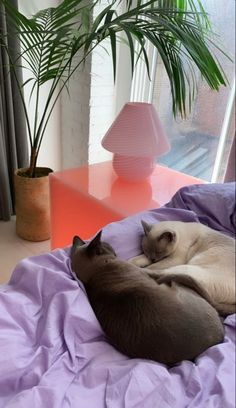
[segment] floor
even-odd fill
[[[29,256],[40,254],[46,252],[50,250],[50,240],[45,241],[41,242],[30,242],[22,239],[17,236],[15,230],[15,219],[16,218],[12,217],[11,221],[5,222],[0,220],[0,284],[8,282],[12,272],[17,263],[22,259]]]

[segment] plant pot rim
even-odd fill
[[[38,166],[34,169],[36,170],[35,175],[35,177],[29,177],[27,174],[28,169],[29,171],[29,167],[25,167],[16,169],[15,171],[15,175],[21,177],[27,178],[29,179],[46,177],[53,171],[51,168],[42,166]]]

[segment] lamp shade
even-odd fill
[[[154,106],[149,103],[134,102],[125,104],[121,111],[102,139],[102,146],[109,151],[120,155],[134,157],[154,157],[159,156],[167,152],[171,148]]]

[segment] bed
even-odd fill
[[[60,408],[185,408],[231,408],[235,407],[235,315],[230,315],[224,320],[225,338],[223,343],[210,348],[199,356],[194,362],[184,361],[171,368],[151,361],[139,359],[130,359],[121,354],[108,344],[80,283],[74,279],[70,266],[70,246],[37,256],[27,258],[18,263],[12,274],[9,283],[0,287],[0,408]],[[140,242],[142,233],[141,218],[150,223],[166,220],[198,221],[208,225],[230,236],[234,235],[236,224],[235,193],[235,183],[208,184],[185,187],[179,190],[168,204],[161,208],[139,213],[120,221],[107,225],[103,231],[103,239],[109,242],[121,258],[128,259],[140,253]]]

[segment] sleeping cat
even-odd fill
[[[188,288],[174,284],[168,285],[164,284],[160,285],[152,278],[153,272],[140,268],[125,261],[118,259],[112,247],[107,243],[101,241],[101,233],[100,231],[90,243],[86,243],[78,237],[74,236],[71,254],[71,266],[76,275],[83,283],[92,307],[109,341],[116,349],[132,358],[144,358],[167,364],[173,364],[186,359],[192,360],[209,347],[221,342],[223,338],[223,327],[217,311],[211,306],[207,295],[201,287],[197,287],[198,293]]]
[[[235,240],[202,224],[194,222],[187,223],[179,221],[164,221],[154,225],[150,225],[142,221],[144,232],[142,243],[143,254],[132,259],[133,264],[159,272],[158,282],[161,283],[173,281],[181,283],[182,278],[187,275],[203,286],[215,304],[216,308],[220,314],[224,315],[235,313],[236,308],[235,301]]]

